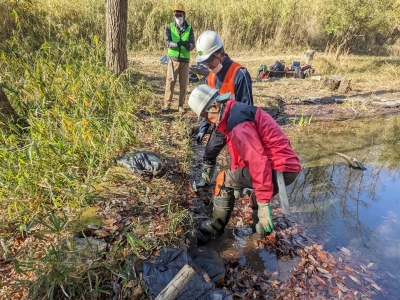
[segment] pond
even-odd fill
[[[352,253],[351,259],[374,273],[374,280],[387,294],[376,293],[373,299],[396,299],[400,289],[398,282],[400,278],[400,128],[400,116],[384,116],[370,119],[331,123],[320,123],[310,127],[306,127],[286,131],[294,148],[302,162],[302,170],[297,180],[287,189],[290,201],[292,214],[290,220],[306,228],[315,241],[323,245],[324,250],[333,253],[344,247]],[[299,258],[285,262],[276,259],[275,255],[264,250],[260,251],[254,246],[253,237],[239,228],[227,232],[222,239],[210,241],[209,245],[220,252],[223,257],[238,256],[241,263],[247,263],[257,270],[267,269],[268,272],[275,272],[282,281],[288,280],[289,273],[298,264]],[[366,170],[350,168],[344,159],[334,152],[338,152],[357,159],[365,166]]]

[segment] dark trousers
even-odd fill
[[[224,186],[228,188],[233,188],[231,189],[239,190],[245,188],[252,188],[252,181],[248,167],[233,170],[229,170],[225,171],[225,175]],[[251,203],[253,211],[252,217],[253,221],[253,227],[259,222],[258,215],[258,203],[257,205],[255,194],[253,193],[251,198],[252,202]],[[283,172],[284,182],[285,180],[285,186],[287,186],[294,182],[300,172]],[[273,196],[275,196],[279,191],[277,180],[277,175],[275,170],[272,170],[272,180],[274,189]]]
[[[205,148],[204,153],[203,160],[204,164],[211,165],[216,165],[216,160],[219,154],[223,148],[226,144],[226,142],[224,134],[218,131],[214,128],[211,133],[208,141]]]
[[[247,188],[252,188],[252,179],[249,171],[247,167],[241,168],[233,170],[229,170],[225,171],[225,176],[224,185],[225,187],[235,189],[235,190]],[[284,172],[283,175],[286,186],[294,182],[298,175],[298,172]],[[279,191],[278,187],[276,171],[272,169],[272,180],[274,189],[273,196],[275,196]]]

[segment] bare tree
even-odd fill
[[[128,5],[128,0],[106,0],[106,66],[111,69],[119,75],[127,68],[127,51],[126,47],[127,39],[127,27]]]

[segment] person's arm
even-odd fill
[[[210,126],[210,124],[205,120],[207,119],[203,118],[200,124],[199,128],[199,132],[202,132],[200,133],[206,134]]]
[[[201,123],[199,127],[199,131],[196,137],[196,142],[199,144],[201,144],[204,136],[208,130],[208,129],[210,125],[206,120],[207,119],[203,118]]]
[[[263,203],[269,203],[269,202],[273,196],[272,169],[266,153],[257,133],[254,122],[247,121],[236,126],[229,134],[232,144],[243,161],[248,168],[252,179],[252,182],[256,197],[258,202]]]
[[[252,86],[252,84],[251,77],[246,68],[241,68],[236,72],[235,77],[234,84],[235,82],[235,100],[249,105],[253,105]]]
[[[191,51],[195,48],[195,39],[194,34],[192,26],[191,28],[189,38],[190,47],[186,50]]]
[[[164,40],[166,48],[178,48],[178,47],[177,43],[172,41],[171,34],[170,24],[169,23],[166,27],[165,40]]]

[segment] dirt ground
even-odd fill
[[[400,112],[400,79],[383,74],[382,76],[366,73],[367,79],[358,73],[334,74],[342,78],[351,79],[350,90],[344,93],[337,89],[332,91],[326,83],[332,74],[322,74],[317,67],[325,61],[318,62],[318,55],[315,61],[314,74],[304,79],[297,79],[289,77],[262,79],[257,78],[258,69],[261,64],[271,64],[276,60],[283,58],[287,61],[295,60],[301,55],[291,54],[266,56],[258,53],[251,55],[239,53],[232,53],[231,58],[244,65],[248,70],[253,79],[253,94],[255,105],[262,107],[272,115],[279,124],[288,126],[295,125],[301,125],[306,122],[312,124],[319,122],[341,121],[385,114],[396,114]],[[147,82],[153,86],[161,107],[165,88],[166,65],[161,64],[159,59],[165,54],[161,53],[150,56],[141,54],[130,57],[130,61],[139,72],[147,75]],[[176,85],[172,111],[177,110],[178,84]],[[187,94],[188,98],[197,83],[189,83]],[[188,116],[194,115],[186,105]]]

